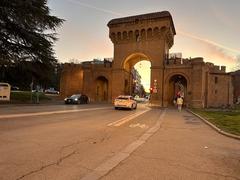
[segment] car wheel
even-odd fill
[[[137,103],[134,109],[136,110],[137,108]]]
[[[132,103],[130,110],[133,110],[133,105]]]
[[[115,110],[118,110],[118,107],[115,107]]]

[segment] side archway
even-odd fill
[[[100,76],[96,78],[96,84],[95,82],[96,86],[95,93],[96,95],[95,100],[98,102],[107,102],[108,100],[108,89],[109,83],[107,78],[103,76]]]
[[[181,96],[184,100],[184,104],[187,105],[189,100],[188,95],[189,84],[189,80],[187,76],[182,73],[176,73],[169,75],[166,79],[165,83],[166,87],[165,90],[167,99],[167,106],[175,105],[174,104],[174,100],[175,100],[177,96]]]

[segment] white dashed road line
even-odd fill
[[[148,128],[149,127],[145,124],[142,124],[138,123],[136,124],[130,124],[129,126],[130,128],[134,128],[138,127],[142,129]]]
[[[145,113],[151,109],[148,109],[137,113],[135,113],[133,114],[118,120],[114,122],[108,124],[107,126],[113,126],[117,127],[122,125],[127,122],[128,122],[133,119]]]

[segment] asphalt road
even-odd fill
[[[112,105],[58,105],[24,106],[0,106],[0,180],[14,180],[25,179],[30,180],[53,179],[60,180],[91,179],[200,179],[240,179],[240,142],[236,140],[228,138],[217,133],[192,115],[186,112],[178,112],[172,109],[151,109],[143,105],[139,105],[137,110],[114,110]]]

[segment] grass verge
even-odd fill
[[[205,118],[207,120],[222,130],[229,133],[237,135],[240,135],[240,110],[230,111],[211,110],[197,109],[190,109],[194,112]]]
[[[13,102],[31,102],[31,95],[32,97],[32,101],[35,102],[36,102],[37,98],[37,93],[32,93],[28,91],[17,91],[15,92],[11,92],[11,96],[10,94],[11,100]],[[48,98],[44,93],[39,93],[41,92],[38,93],[39,101],[44,100],[50,100],[49,96]]]

